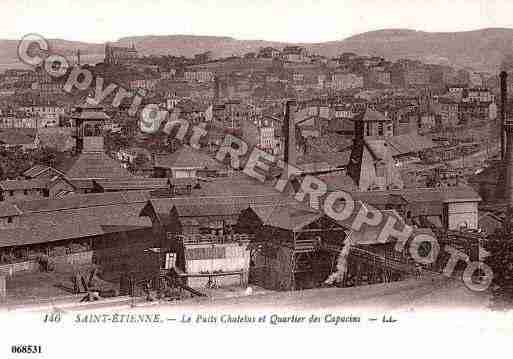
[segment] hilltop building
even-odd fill
[[[108,43],[105,46],[105,56],[104,63],[110,65],[126,64],[130,64],[134,62],[138,59],[138,53],[133,43],[130,47],[124,47],[114,46]]]
[[[283,60],[287,62],[298,63],[302,63],[309,62],[310,60],[307,49],[301,46],[287,46],[282,50],[282,54]]]

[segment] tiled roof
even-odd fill
[[[84,99],[83,100],[80,104],[75,107],[76,110],[81,110],[83,111],[88,110],[99,111],[103,111],[103,107],[99,104],[93,99],[89,97]]]
[[[373,122],[391,121],[384,114],[380,112],[370,108],[367,108],[365,111],[360,114],[359,114],[354,117],[354,121]]]
[[[388,158],[388,156],[395,156],[400,155],[393,147],[389,146],[386,140],[381,138],[382,139],[372,138],[365,138],[365,143],[367,147],[370,151],[374,158],[379,160]]]
[[[184,185],[194,185],[198,184],[199,180],[200,179],[194,178],[169,178],[168,177],[167,182],[169,185],[179,185],[177,186]]]
[[[330,120],[328,126],[328,131],[333,132],[354,132],[355,128],[354,129],[354,124],[351,120],[347,119],[340,119],[337,118]]]
[[[36,129],[26,128],[4,128],[0,130],[0,144],[3,143],[9,145],[19,145],[30,144],[34,142],[36,137],[37,133]]]
[[[158,213],[167,213],[175,206],[179,207],[190,206],[194,207],[204,205],[206,209],[210,204],[210,206],[215,205],[234,206],[238,208],[247,208],[252,204],[273,204],[284,199],[278,195],[256,195],[252,196],[212,196],[190,197],[179,197],[160,199],[150,199],[150,201],[154,206]],[[213,214],[207,210],[203,210],[204,213]]]
[[[333,170],[337,168],[336,167],[325,161],[316,161],[318,162],[313,162],[297,164],[297,166],[304,174],[311,173],[320,172]]]
[[[151,221],[147,218],[141,218],[139,214],[149,199],[149,194],[145,192],[117,192],[98,194],[71,196],[58,200],[48,200],[22,201],[10,203],[0,204],[0,216],[18,215],[20,223],[19,227],[11,229],[0,230],[0,247],[42,243],[77,238],[81,238],[115,232],[151,227]]]
[[[383,159],[387,150],[391,156],[398,156],[412,153],[416,153],[431,148],[436,147],[436,145],[433,141],[426,137],[414,134],[407,134],[405,135],[401,135],[382,138],[377,138],[369,137],[365,138],[365,143],[377,159]]]
[[[280,195],[278,191],[274,190],[273,183],[262,183],[243,174],[242,176],[217,178],[207,181],[202,181],[200,184],[200,188],[193,191],[193,196],[198,197],[202,197],[206,196],[210,197],[215,196],[250,196],[273,195]]]
[[[380,240],[380,236],[387,221],[383,221],[377,226],[371,226],[367,224],[362,225],[359,231],[351,230],[350,235],[353,244],[358,245],[366,245],[379,244],[396,241],[396,239],[391,236]],[[395,210],[385,210],[381,212],[388,216],[395,218],[397,222],[395,225],[399,230],[405,226],[405,222]],[[436,238],[433,232],[427,228],[413,228],[412,235],[408,238],[412,239],[417,235],[422,234],[429,235]],[[350,223],[352,223],[352,219],[349,221],[339,222],[341,225],[346,226]],[[360,206],[366,206],[360,202],[358,203],[356,209]],[[358,211],[354,211],[354,213],[358,213]]]
[[[18,228],[4,230],[0,230],[0,246],[4,247],[9,246],[15,246],[50,242],[78,238],[86,238],[92,236],[134,229],[145,228],[151,227],[151,222],[148,218],[138,217],[143,205],[144,204],[139,203],[135,204],[121,204],[102,207],[89,207],[59,211],[53,212],[29,214],[26,219],[23,219],[24,225]]]
[[[23,173],[23,176],[30,178],[34,178],[50,169],[50,167],[41,165],[36,165],[27,170]]]
[[[164,189],[169,187],[169,183],[168,179],[164,178],[133,178],[135,179],[117,180],[94,180],[95,185],[101,189],[105,191],[137,190],[143,190]]]
[[[47,171],[52,171],[58,174],[59,175],[64,176],[66,175],[62,172],[54,168],[42,165],[34,165],[34,166],[28,169],[24,172],[23,171],[23,176],[27,178],[32,179],[36,178]]]
[[[327,175],[321,175],[317,177],[327,184],[328,188],[328,191],[340,190],[349,191],[354,191],[358,189],[353,179],[349,175],[342,173],[335,172]]]
[[[107,115],[102,111],[85,110],[78,113],[72,114],[71,118],[75,119],[90,120],[101,121],[105,121],[110,120],[110,117]]]
[[[251,208],[260,219],[263,225],[292,231],[296,231],[322,217],[324,215],[317,211],[312,210],[306,206],[299,203],[279,203],[268,205],[252,205]]]
[[[94,180],[86,179],[74,179],[69,181],[74,185],[74,187],[81,190],[92,190],[94,187]]]
[[[21,201],[13,202],[20,210],[24,214],[38,212],[47,212],[89,207],[96,207],[123,204],[138,203],[144,203],[151,198],[147,191],[132,191],[130,192],[120,192],[93,194],[73,195],[60,199],[45,199],[26,201]]]
[[[464,202],[468,201],[472,202],[477,201],[481,201],[481,198],[475,190],[468,186],[458,186],[456,187],[426,188],[424,189],[404,189],[402,195],[407,201],[412,203],[424,201],[436,201],[444,203],[457,202]],[[398,191],[390,191],[394,193]]]
[[[66,176],[71,179],[126,179],[133,176],[117,162],[111,158],[106,154],[102,152],[86,152],[79,155],[72,167],[66,172]]]
[[[201,112],[205,111],[208,107],[208,105],[203,103],[199,103],[191,100],[181,100],[175,107],[180,108],[183,113]]]
[[[43,189],[47,187],[48,181],[44,180],[34,179],[28,180],[8,180],[0,181],[0,189],[7,191],[13,190],[14,191],[22,190],[39,189]]]
[[[175,204],[174,207],[177,211],[179,217],[194,217],[217,216],[235,216],[239,215],[241,211],[247,208],[247,204],[243,202],[225,202],[217,203],[206,200],[205,203],[187,203]]]
[[[481,201],[481,197],[469,186],[457,186],[453,187],[421,188],[383,191],[353,192],[352,191],[353,199],[358,200],[372,204],[388,204],[391,199],[400,197],[409,203],[432,202],[446,203],[457,202],[468,202]]]
[[[162,168],[197,168],[220,169],[224,168],[224,166],[212,157],[189,146],[183,146],[183,147],[171,154],[162,156],[156,156],[155,161],[155,167]]]
[[[223,216],[234,216],[239,214],[253,204],[260,204],[258,205],[281,203],[284,198],[278,195],[254,195],[252,196],[232,196],[212,197],[208,196],[196,197],[182,197],[159,199],[151,199],[148,203],[141,215],[148,215],[147,211],[151,208],[158,216],[162,222],[166,223],[173,208],[176,208],[179,217],[185,217]]]
[[[68,151],[72,150],[75,144],[75,139],[68,134],[60,132],[54,133],[40,133],[39,138],[42,147],[49,147],[57,149],[59,151]]]
[[[387,143],[395,150],[397,154],[405,154],[410,153],[417,152],[431,148],[436,147],[436,144],[430,139],[424,136],[416,134],[403,134],[405,135],[392,136],[386,138]]]

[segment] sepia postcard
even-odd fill
[[[372,355],[414,358],[508,356],[507,341],[513,334],[513,2],[505,0],[258,0],[0,0],[0,358],[182,357],[364,357]]]

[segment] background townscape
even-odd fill
[[[238,40],[224,37],[180,36],[140,36],[99,45],[48,39],[51,51],[68,59],[61,77],[52,76],[43,65],[30,67],[15,58],[20,41],[0,41],[0,264],[0,298],[7,307],[52,300],[75,303],[116,299],[111,303],[159,301],[188,301],[192,297],[239,302],[269,300],[286,303],[306,301],[320,306],[341,300],[350,305],[364,295],[369,304],[421,302],[426,295],[435,296],[440,306],[467,304],[489,308],[508,307],[512,302],[513,127],[510,121],[513,90],[512,29],[490,29],[456,33],[431,33],[406,30],[384,30],[361,34],[339,42],[304,44]],[[313,176],[326,185],[325,195],[341,191],[350,195],[361,214],[377,210],[396,221],[396,232],[407,225],[413,232],[408,245],[397,249],[397,235],[377,241],[386,223],[372,223],[370,216],[358,229],[322,211],[326,197],[303,196],[306,180]],[[252,152],[242,153],[235,167],[232,154],[219,158],[227,139],[232,137],[296,168],[279,192],[275,186],[287,170],[272,160],[260,179],[250,177],[244,169]],[[79,69],[126,90],[127,95],[116,105],[116,91],[97,102],[95,86],[67,89],[66,82]],[[191,124],[184,135],[162,129],[177,119]],[[206,130],[198,145],[190,145],[194,126]],[[146,105],[156,105],[160,116],[148,118],[141,113]],[[468,283],[480,284],[493,271],[493,281],[477,292]],[[411,238],[436,238],[438,258],[429,260],[435,244]],[[135,113],[130,113],[136,95],[142,100]],[[415,261],[412,247],[428,260]],[[301,291],[303,296],[282,296]],[[149,120],[154,131],[145,131]]]

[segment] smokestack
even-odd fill
[[[501,136],[500,141],[501,139],[501,159],[504,160],[506,155],[505,140],[505,127],[506,115],[507,93],[507,76],[508,76],[506,71],[502,71],[500,74],[500,85],[501,101],[500,112],[501,128],[500,132]]]
[[[511,234],[511,221],[513,217],[513,121],[507,117],[506,105],[507,101],[507,73],[503,71],[500,76],[501,76],[501,118],[503,126],[501,131],[503,136],[505,135],[506,149],[503,162],[506,172],[505,190],[507,205],[506,216],[504,225],[506,233]],[[504,138],[502,143],[504,146]]]
[[[294,119],[292,115],[292,107],[295,106],[295,101],[289,99],[286,103],[285,113],[285,117],[283,125],[284,143],[284,161],[286,164],[295,165],[296,163],[296,148],[295,127],[295,123]]]
[[[220,81],[218,76],[215,76],[214,81],[214,103],[218,103],[220,98]]]

